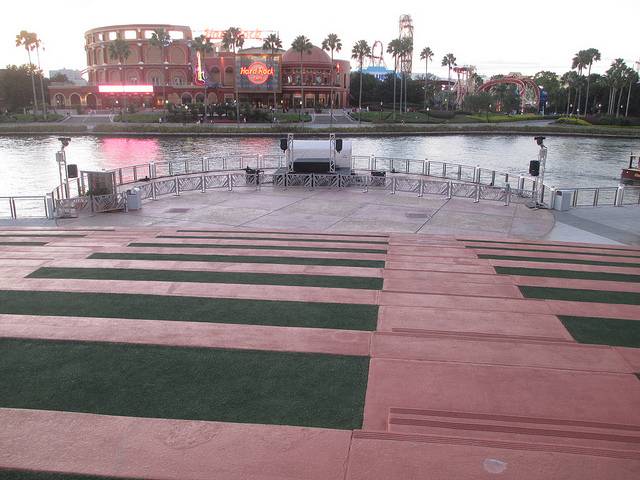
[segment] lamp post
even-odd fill
[[[489,112],[491,109],[492,105],[491,102],[488,106],[486,113],[486,120],[488,124],[489,122]]]
[[[427,106],[426,108],[427,118],[427,123],[429,123],[429,117],[430,107]]]
[[[381,122],[382,119],[383,103],[383,101],[381,101],[380,104],[380,108],[379,113],[380,111],[379,118]]]
[[[63,188],[61,193],[63,198],[69,198],[69,187],[67,169],[65,147],[69,145],[71,138],[67,137],[61,137],[57,139],[61,142],[61,148],[59,152],[56,152],[56,160],[58,164],[60,184]],[[63,171],[64,173],[64,181],[63,178]]]

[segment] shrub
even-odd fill
[[[589,126],[592,124],[587,121],[583,119],[575,117],[560,117],[554,122],[557,124],[565,125],[584,126]]]

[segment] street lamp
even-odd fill
[[[492,105],[491,102],[488,106],[488,108],[486,112],[486,120],[488,124],[489,122],[489,112],[491,109]]]
[[[380,101],[380,112],[379,116],[381,122],[382,119],[383,103],[383,101]]]
[[[429,123],[429,117],[430,107],[426,107],[427,119],[427,123]]]

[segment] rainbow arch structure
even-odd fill
[[[527,105],[538,107],[540,102],[540,89],[534,80],[530,77],[512,76],[506,76],[498,79],[490,80],[486,82],[478,88],[478,92],[488,92],[493,87],[500,84],[511,84],[517,86],[519,95],[521,99],[521,109],[524,110]]]

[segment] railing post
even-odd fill
[[[189,172],[189,161],[187,160],[184,161],[185,167],[185,174],[188,174]]]
[[[10,218],[13,219],[17,219],[17,214],[16,209],[14,196],[9,198],[10,210]]]
[[[151,162],[148,165],[148,175],[149,179],[150,179],[154,178],[154,174],[153,170],[154,164],[155,163]]]
[[[445,162],[443,162],[442,177],[442,178],[446,178],[447,168],[447,163]]]
[[[133,170],[134,183],[135,182],[136,182],[138,178],[137,171],[137,165],[134,165]]]
[[[577,207],[578,199],[578,194],[579,190],[578,189],[574,189],[573,191],[572,189],[572,207]]]
[[[419,192],[418,197],[423,197],[424,189],[424,180],[420,179],[419,182]]]
[[[492,175],[491,184],[489,185],[494,186],[495,184],[496,172],[494,169],[492,172]]]
[[[599,196],[599,188],[596,188],[594,192],[593,205],[595,208],[598,204]]]
[[[450,199],[452,198],[452,182],[450,181],[448,182],[447,183],[447,198]]]
[[[621,206],[623,205],[624,191],[624,185],[619,185],[616,192],[615,203],[614,201],[615,206]]]
[[[479,203],[480,199],[481,187],[479,184],[476,184],[475,187],[475,196],[474,203]]]
[[[205,169],[205,160],[204,156],[201,160],[201,172],[204,173]]]
[[[174,180],[175,186],[175,196],[179,196],[180,195],[179,186],[179,179],[177,176]]]
[[[391,193],[394,194],[395,194],[396,190],[396,178],[394,177],[392,177],[392,186]]]
[[[479,177],[480,179],[479,170],[479,166],[474,166],[473,177],[473,183],[479,183]]]
[[[118,171],[119,185],[122,185],[123,183],[123,181],[122,168],[119,168]]]
[[[462,165],[458,164],[457,177],[458,180],[461,180],[462,172]]]
[[[510,202],[511,194],[511,188],[509,183],[506,183],[505,190],[505,206],[509,206]]]
[[[232,175],[231,174],[227,174],[228,180],[228,191],[232,191],[233,189],[232,179]]]
[[[201,193],[205,193],[206,189],[206,185],[204,172],[201,176]]]
[[[551,188],[550,191],[551,198],[549,201],[549,209],[552,210],[554,209],[556,198],[556,188]]]
[[[222,170],[225,171],[226,169],[226,157],[222,157]]]
[[[524,184],[525,180],[523,176],[519,176],[518,181],[518,190],[522,191],[523,189],[524,191]]]
[[[430,167],[431,161],[428,161],[427,159],[427,166],[426,175],[429,176],[430,176],[430,172],[431,168]]]
[[[405,159],[405,173],[409,174],[410,172],[409,160],[407,159]]]
[[[173,169],[172,165],[173,165],[171,161],[169,161],[168,164],[168,170],[169,176],[173,176]]]
[[[427,159],[425,159],[424,161],[423,159],[422,170],[422,174],[424,177],[427,173]]]

